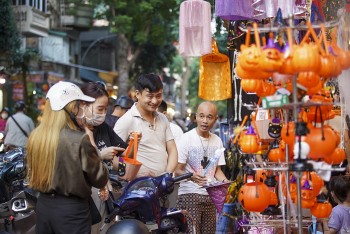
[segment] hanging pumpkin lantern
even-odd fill
[[[241,86],[244,91],[248,93],[254,93],[260,91],[262,89],[263,81],[258,79],[242,79],[241,82]]]
[[[329,164],[335,165],[336,164],[340,164],[345,160],[346,156],[345,149],[338,147],[337,147],[332,154],[325,157],[324,156],[324,161]]]
[[[241,138],[239,142],[240,147],[243,153],[248,153],[252,154],[258,152],[259,148],[259,146],[257,140],[256,134],[252,126],[249,126],[248,130],[244,134]]]
[[[297,82],[303,86],[307,88],[313,87],[319,83],[320,82],[320,78],[318,74],[315,72],[300,72],[298,75]]]
[[[317,218],[328,218],[330,215],[332,211],[332,206],[329,202],[325,201],[327,202],[316,202],[310,209],[311,214]]]
[[[307,135],[304,141],[309,144],[310,147],[309,158],[314,159],[312,160],[322,159],[333,153],[337,146],[336,141],[337,136],[331,128],[325,126],[320,128],[316,127],[309,123],[307,128],[311,131]]]
[[[291,157],[293,156],[293,152],[292,148],[294,147],[295,141],[295,126],[294,122],[286,122],[288,123],[284,123],[281,130],[281,137],[285,144],[288,144],[289,148],[288,153],[289,151],[289,157]]]
[[[282,58],[281,54],[279,50],[276,46],[274,42],[273,33],[271,32],[269,36],[268,42],[266,46],[266,47],[263,48],[262,53],[262,57],[260,61],[260,67],[262,71],[269,72],[277,72],[279,71],[281,66],[282,66]]]
[[[277,184],[276,176],[274,175],[269,175],[264,182],[266,184],[270,191],[270,199],[269,206],[261,213],[264,215],[280,215],[281,213],[281,211],[279,207],[278,208],[279,202],[278,197],[276,193],[277,189]]]
[[[322,90],[324,85],[324,81],[323,78],[320,78],[320,82],[316,85],[307,89],[307,95],[314,95],[318,93]]]
[[[268,154],[269,161],[274,162],[285,162],[285,149],[281,148],[281,146],[280,146],[277,148],[271,149],[269,153]]]
[[[270,191],[269,189],[264,183],[260,182],[252,182],[246,184],[242,186],[239,192],[238,199],[238,200],[244,209],[250,212],[261,212],[267,208],[269,204],[270,200]]]
[[[305,172],[302,177],[301,180],[301,184],[305,184],[303,183],[307,180],[311,181],[313,190],[313,193],[315,197],[318,196],[321,190],[324,185],[324,182],[320,176],[315,172]]]
[[[262,84],[262,89],[260,91],[256,92],[256,95],[262,98],[263,97],[269,96],[275,94],[276,90],[276,88],[274,84],[270,82],[266,81],[265,80]]]
[[[294,45],[293,45],[291,29],[289,28],[287,28],[288,43],[285,45],[283,53],[284,53],[281,67],[279,72],[282,74],[294,75],[296,72],[294,68],[292,63],[293,59],[292,60],[293,54],[293,49]]]
[[[314,196],[313,189],[310,185],[308,180],[305,180],[303,186],[302,184],[301,193],[301,200],[303,209],[304,208],[310,208],[315,204],[316,200],[316,196]]]
[[[235,68],[237,76],[243,80],[244,79],[257,79],[261,80],[268,79],[273,74],[257,70],[247,70],[243,69],[240,62],[238,62]]]

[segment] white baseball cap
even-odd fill
[[[85,95],[84,94],[78,86],[70,82],[60,81],[52,86],[49,90],[46,96],[46,98],[50,100],[51,109],[55,111],[61,110],[62,109],[69,103],[75,100],[81,100],[89,102],[94,102],[95,98]]]

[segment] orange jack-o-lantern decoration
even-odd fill
[[[295,126],[294,122],[286,122],[288,123],[284,123],[281,130],[281,137],[285,144],[288,144],[289,148],[288,153],[290,154],[288,155],[290,158],[293,157],[293,150],[292,150],[294,146],[295,142]]]
[[[337,43],[337,28],[335,27],[332,32],[331,35],[332,37],[331,46],[336,55],[337,61],[340,65],[342,69],[346,69],[350,68],[350,58],[348,55],[347,51],[345,51],[338,46]]]
[[[310,147],[309,158],[316,160],[318,159],[322,159],[333,153],[337,146],[337,141],[336,143],[337,138],[336,134],[330,127],[324,126],[323,125],[323,129],[318,127],[314,127],[313,125],[309,123],[307,128],[311,131],[307,135],[304,141],[309,144]]]
[[[259,70],[260,70],[259,63],[259,61],[261,57],[261,48],[259,48],[255,45],[247,46],[243,44],[241,46],[241,52],[238,57],[238,62],[242,68],[242,69],[250,71]]]
[[[271,151],[268,153],[268,157],[271,162],[285,162],[285,151],[280,145],[280,147],[269,150]]]
[[[324,161],[329,164],[339,164],[343,162],[345,160],[346,156],[345,149],[341,148],[337,147],[332,154],[325,157],[324,156]]]
[[[275,192],[271,191],[270,191],[270,200],[269,205],[271,206],[278,205],[279,201],[278,200],[277,194]]]
[[[239,192],[238,199],[238,200],[245,210],[249,211],[250,212],[261,212],[265,210],[268,206],[270,202],[270,194],[271,194],[269,189],[264,183],[260,182],[251,182],[242,186]]]
[[[263,81],[258,79],[242,79],[241,82],[241,86],[244,91],[248,93],[253,93],[257,92],[261,90],[263,85]]]
[[[276,88],[274,84],[270,82],[266,81],[264,81],[262,85],[262,89],[260,91],[256,92],[256,95],[260,97],[264,97],[269,96],[275,94],[276,90]]]
[[[256,69],[254,70],[247,70],[243,69],[240,62],[238,62],[235,68],[237,76],[243,80],[244,79],[259,79],[263,80],[264,79],[268,79],[270,76],[271,78],[271,73],[264,72]]]
[[[332,206],[329,202],[325,201],[327,202],[316,202],[310,209],[311,214],[317,218],[328,218],[330,215],[332,211]]]
[[[312,87],[309,87],[307,90],[307,94],[309,95],[313,95],[318,93],[322,90],[324,85],[324,81],[322,77],[320,78],[320,82],[316,85]]]
[[[313,188],[310,185],[308,180],[305,180],[303,186],[302,184],[301,192],[301,196],[302,200],[301,200],[303,209],[304,208],[310,208],[315,204],[316,200],[316,196],[314,196]]]
[[[333,100],[329,92],[325,92],[325,91],[321,89],[317,94],[313,95],[310,101],[318,103],[323,103],[327,105],[317,106],[312,106],[309,108],[308,117],[309,121],[320,123],[326,120],[331,119],[334,117],[334,112],[331,111],[332,109]]]
[[[259,143],[258,145],[256,134],[252,126],[249,126],[248,130],[244,133],[243,134],[240,139],[239,142],[240,147],[243,153],[248,153],[252,154],[258,152],[259,148]]]
[[[294,46],[292,61],[293,68],[298,72],[311,72],[309,71],[317,72],[321,66],[321,62],[318,50],[318,46],[314,44],[302,44],[304,45]]]
[[[285,74],[294,75],[296,72],[293,66],[293,62],[292,64],[293,58],[292,60],[293,52],[293,48],[294,46],[292,38],[292,33],[290,28],[287,28],[288,44],[284,46],[285,51],[284,54],[281,67],[279,72],[283,74]]]
[[[264,182],[266,178],[266,174],[267,174],[266,170],[256,170],[255,179],[255,181],[260,182]]]
[[[303,86],[307,88],[313,87],[319,83],[320,81],[320,76],[315,72],[300,72],[297,79],[297,82]]]
[[[303,183],[307,180],[309,180],[309,182],[312,186],[313,190],[313,194],[315,197],[318,196],[321,190],[324,185],[324,182],[320,176],[315,172],[305,172],[301,179],[301,184],[305,184]]]
[[[262,56],[260,60],[260,66],[261,70],[268,72],[275,72],[279,71],[282,64],[282,57],[280,52],[278,48],[277,49],[275,45],[272,31],[269,35],[268,44],[263,48],[262,52]]]

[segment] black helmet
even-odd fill
[[[22,101],[17,101],[14,106],[15,110],[18,111],[23,111],[26,107],[25,103]]]
[[[118,98],[117,99],[115,103],[115,106],[119,106],[124,109],[130,109],[134,103],[134,102],[130,97],[126,96],[121,96]]]
[[[119,221],[111,226],[107,231],[106,234],[149,234],[149,230],[146,225],[142,222],[138,220],[134,219],[124,219],[126,220]]]

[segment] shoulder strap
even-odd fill
[[[28,135],[19,124],[12,115],[10,117],[13,119],[16,124],[20,129],[24,135],[28,138]]]

